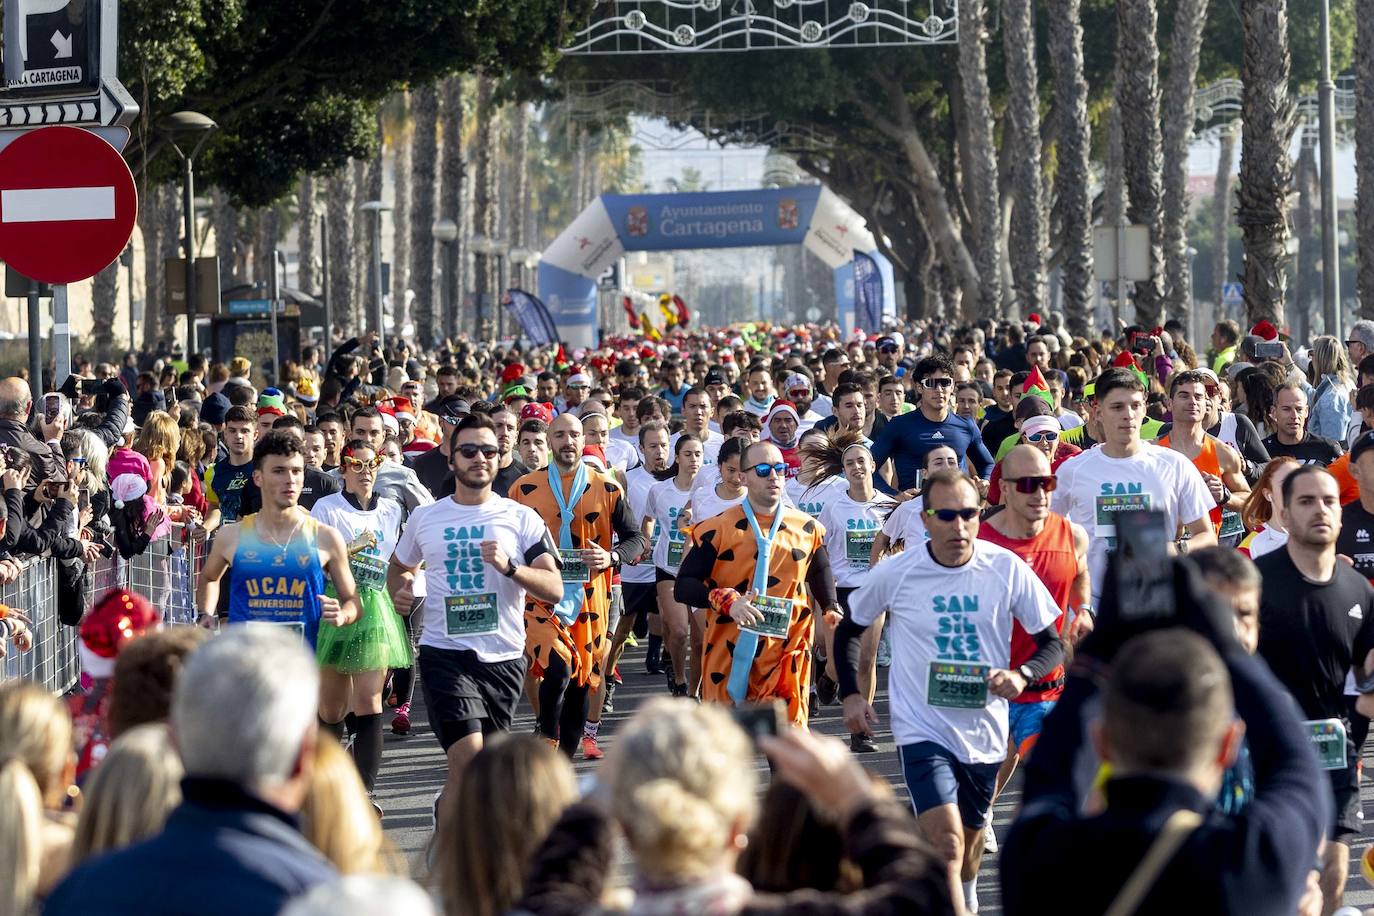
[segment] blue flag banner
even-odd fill
[[[878,264],[871,255],[855,251],[854,256],[854,285],[855,325],[871,333],[881,329],[884,308],[883,281]]]
[[[520,289],[508,289],[502,298],[502,303],[521,327],[523,334],[535,345],[543,345],[557,343],[559,339],[557,328],[545,305],[536,297]]]

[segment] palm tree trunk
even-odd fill
[[[1297,269],[1295,273],[1294,304],[1292,315],[1292,332],[1294,339],[1303,341],[1310,340],[1310,315],[1321,312],[1321,279],[1318,266],[1321,257],[1319,224],[1316,217],[1316,208],[1319,195],[1319,176],[1314,144],[1303,142],[1294,174],[1298,202],[1294,217],[1294,229],[1299,242]]]
[[[1234,208],[1232,175],[1237,135],[1236,125],[1227,126],[1220,136],[1218,165],[1214,187],[1213,210],[1213,231],[1217,246],[1211,292],[1216,297],[1217,315],[1223,314],[1224,285],[1230,282],[1229,265],[1231,216]]]
[[[980,317],[996,317],[1001,313],[1002,297],[1001,274],[1002,246],[998,189],[998,174],[986,61],[987,37],[984,0],[962,0],[958,10],[960,37],[958,55],[958,67],[963,96],[962,109],[965,120],[964,136],[967,140],[965,186],[973,223],[974,257],[980,282],[978,313]]]
[[[1135,322],[1148,328],[1161,324],[1163,299],[1161,212],[1161,147],[1157,28],[1157,10],[1154,0],[1117,0],[1118,37],[1117,42],[1118,76],[1117,97],[1121,112],[1124,175],[1128,196],[1127,220],[1132,224],[1149,226],[1151,279],[1135,283]]]
[[[442,151],[438,216],[461,223],[465,173],[463,134],[465,107],[463,83],[461,76],[450,76],[444,82],[442,88]],[[464,275],[459,245],[456,241],[438,246],[442,261],[442,276],[443,292],[440,300],[446,304],[442,328],[444,336],[455,337],[462,330],[459,319],[459,307],[462,300]]]
[[[404,337],[409,321],[409,312],[406,293],[410,286],[410,246],[412,227],[410,216],[411,148],[409,133],[409,93],[401,92],[397,100],[400,113],[393,140],[393,170],[394,192],[392,217],[393,237],[393,252],[390,288],[395,333]]]
[[[1094,288],[1092,249],[1092,206],[1088,191],[1091,180],[1091,130],[1087,106],[1088,88],[1084,71],[1080,0],[1064,0],[1048,19],[1049,57],[1054,74],[1055,104],[1059,119],[1055,184],[1055,216],[1062,238],[1061,284],[1066,322],[1072,334],[1090,336]]]
[[[478,80],[476,112],[477,125],[474,173],[474,234],[491,239],[496,235],[496,209],[498,205],[496,152],[494,145],[498,130],[499,113],[494,104],[493,95],[494,85],[488,77],[480,76]],[[475,328],[479,339],[494,325],[496,317],[495,277],[491,257],[479,253],[476,258],[474,291],[477,298],[482,323]],[[584,164],[584,172],[589,171],[592,160],[584,132],[579,137],[579,152]],[[590,183],[584,173],[584,192]]]
[[[360,333],[370,328],[371,292],[368,283],[370,222],[375,218],[372,213],[354,213],[352,227],[351,245],[347,262],[354,294],[349,303],[353,316],[353,323]],[[368,190],[367,161],[359,159],[350,160],[354,198],[352,203],[355,209],[370,200]]]
[[[382,246],[385,215],[379,210],[363,221],[367,243],[364,249],[364,275],[366,279],[363,287],[369,291],[364,304],[365,311],[361,321],[362,326],[371,327],[379,310],[378,305],[384,298],[386,287],[379,272],[376,278],[372,277],[374,246],[379,250]],[[367,201],[382,201],[384,188],[384,170],[385,136],[382,107],[379,103],[375,116],[375,127],[377,136],[376,155],[367,161],[365,172],[366,192],[360,194]],[[397,336],[400,330],[394,323],[388,326],[383,315],[379,332],[384,338]],[[377,250],[377,264],[383,260],[383,253]]]
[[[329,227],[329,248],[330,274],[323,279],[329,286],[333,310],[333,319],[344,331],[346,336],[352,336],[357,329],[353,307],[355,295],[354,277],[351,260],[351,253],[354,222],[355,192],[351,164],[344,164],[327,181],[326,214]]]
[[[114,342],[114,326],[117,304],[118,278],[121,262],[117,259],[94,277],[92,290],[93,310],[92,342],[93,346],[92,361],[97,362],[109,360],[112,354]]]
[[[211,191],[212,209],[212,220],[215,236],[215,253],[218,260],[218,271],[222,290],[236,285],[241,275],[238,270],[239,214],[224,191],[217,187]]]
[[[508,211],[510,215],[510,241],[513,249],[527,249],[532,244],[529,233],[530,213],[530,199],[528,173],[528,153],[529,111],[528,106],[518,101],[512,111],[511,128],[512,172],[512,185]],[[527,289],[531,284],[523,265],[512,264],[513,284]]]
[[[185,252],[181,245],[183,233],[183,217],[181,188],[176,185],[165,185],[158,201],[159,220],[160,224],[159,234],[162,240],[161,259],[156,267],[164,277],[163,296],[158,305],[155,331],[157,340],[171,340],[176,329],[177,319],[185,316],[185,304],[181,305],[179,315],[171,314],[165,283],[165,259],[184,257]]]
[[[1244,246],[1244,297],[1249,325],[1266,318],[1279,328],[1285,323],[1288,194],[1291,184],[1291,167],[1288,150],[1294,125],[1294,107],[1288,93],[1290,69],[1286,0],[1240,0],[1243,39],[1242,78],[1242,146],[1239,177],[1237,219],[1242,231]]]
[[[296,284],[298,288],[313,296],[319,289],[316,270],[317,244],[316,232],[318,215],[316,209],[315,180],[311,174],[304,174],[301,179],[298,190],[298,263]]]
[[[414,307],[416,339],[424,346],[428,346],[435,336],[440,312],[434,293],[434,248],[432,230],[438,186],[437,163],[437,136],[439,112],[438,89],[433,83],[413,91],[411,102],[413,132],[413,144],[411,164],[411,223],[410,274],[415,295]]]
[[[161,236],[161,197],[165,192],[160,185],[149,189],[145,187],[143,204],[138,215],[143,243],[144,279],[144,319],[142,323],[142,342],[145,347],[156,343],[162,313],[165,307],[164,269],[163,265],[164,242]],[[137,344],[131,341],[131,348],[137,349]]]
[[[1361,318],[1374,318],[1374,0],[1357,0],[1358,33],[1355,43],[1355,70],[1356,116],[1354,122],[1356,149],[1355,164],[1357,180],[1356,218],[1357,226],[1357,283]]]
[[[1209,0],[1180,0],[1176,5],[1170,42],[1169,69],[1164,91],[1163,107],[1164,119],[1162,128],[1163,196],[1162,222],[1167,314],[1187,324],[1193,301],[1192,278],[1189,266],[1187,230],[1188,213],[1187,176],[1188,148],[1193,126],[1193,100],[1203,33]]]
[[[1007,111],[1008,131],[1004,129],[1004,149],[1010,144],[1015,195],[1008,246],[1015,292],[1023,312],[1044,312],[1046,305],[1045,267],[1048,244],[1043,201],[1038,75],[1037,71],[1033,0],[1005,0],[1002,12],[1003,48],[1006,59],[1006,75],[1010,90]],[[1053,11],[1051,18],[1063,17],[1064,10]]]

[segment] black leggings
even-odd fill
[[[392,669],[393,677],[392,692],[396,697],[397,705],[409,704],[412,700],[415,683],[415,664],[410,667],[401,669]],[[406,633],[414,656],[422,621],[422,601],[417,600],[411,614],[405,618]]]
[[[575,755],[589,711],[590,685],[579,686],[573,682],[566,664],[558,655],[552,654],[539,689],[539,712],[538,723],[541,735],[549,738],[558,737],[559,749],[571,759]]]

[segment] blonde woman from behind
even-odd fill
[[[181,801],[180,781],[184,771],[164,724],[147,724],[132,729],[113,742],[103,761],[93,772],[83,792],[83,805],[77,824],[71,859],[73,866],[92,856],[128,846],[159,833],[172,809]]]
[[[0,762],[0,797],[5,800],[0,806],[0,913],[22,915],[31,912],[38,891],[43,855],[45,821],[42,796],[37,782],[25,762],[17,756],[11,756]]]
[[[381,823],[364,787],[353,759],[331,735],[322,732],[315,749],[313,778],[301,814],[301,833],[343,874],[404,874],[405,870],[383,833]]]
[[[36,785],[42,803],[41,850],[36,892],[41,896],[50,890],[68,870],[75,818],[64,809],[75,771],[71,718],[66,709],[57,698],[36,683],[15,680],[0,684],[0,762],[14,759],[21,762]],[[0,810],[7,807],[10,796],[0,793]],[[23,777],[10,774],[9,783],[23,782]]]
[[[527,735],[506,735],[485,746],[466,769],[452,810],[439,820],[443,826],[435,872],[445,916],[498,916],[512,908],[523,890],[531,858],[563,811],[578,798],[575,777],[567,758],[543,741]]]

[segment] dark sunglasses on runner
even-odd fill
[[[341,456],[341,464],[345,469],[360,470],[365,468],[374,470],[380,467],[384,460],[383,456],[377,455],[371,459],[365,460],[347,455]]]
[[[767,463],[761,463],[751,467],[759,478],[768,478],[772,472],[784,477],[788,466],[784,463],[771,464]]]
[[[928,389],[937,389],[935,388],[947,389],[952,387],[954,383],[953,378],[926,378],[921,381],[922,386]]]
[[[1015,479],[1003,478],[1002,483],[1006,485],[1012,485],[1018,493],[1030,495],[1042,488],[1046,493],[1054,492],[1057,488],[1057,479],[1052,476],[1029,476]]]
[[[927,516],[937,518],[943,522],[951,522],[958,518],[968,522],[979,514],[979,509],[970,507],[960,509],[936,509],[928,508],[923,510]]]
[[[499,453],[499,448],[494,445],[480,445],[469,443],[454,446],[463,459],[470,460],[477,458],[479,455],[485,459],[489,459],[497,457]]]

